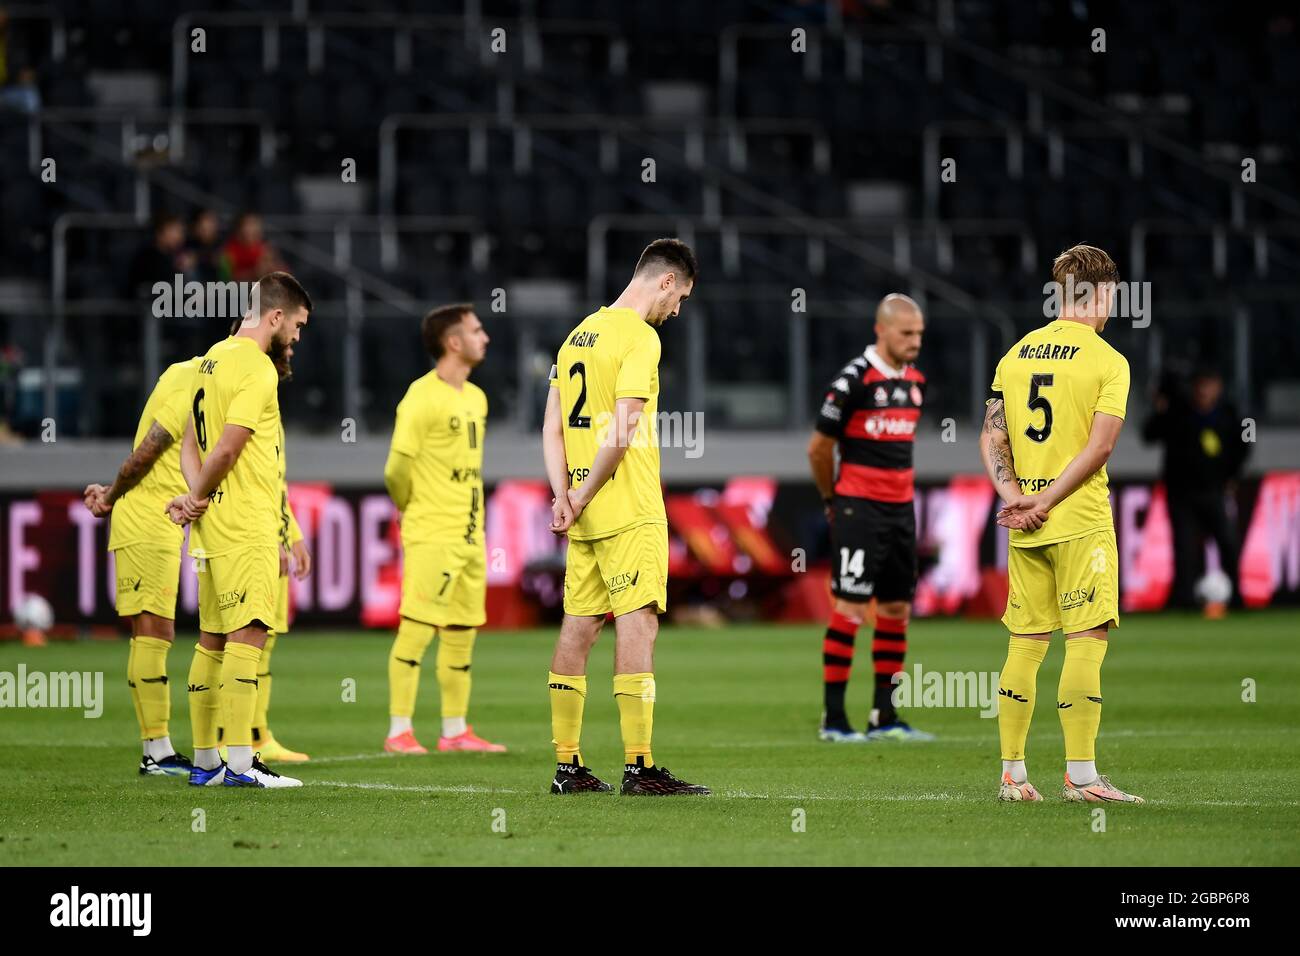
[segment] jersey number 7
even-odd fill
[[[1032,411],[1042,411],[1044,416],[1042,430],[1029,425],[1024,432],[1028,438],[1037,443],[1045,442],[1051,434],[1053,423],[1053,411],[1050,403],[1046,396],[1040,394],[1040,389],[1053,386],[1054,377],[1053,373],[1039,373],[1031,375],[1031,384],[1028,403],[1028,408]]]

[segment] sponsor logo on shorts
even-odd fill
[[[636,586],[640,573],[639,569],[635,572],[623,572],[612,576],[606,579],[606,583],[607,589],[610,595],[615,595]]]
[[[142,583],[142,577],[129,577],[125,576],[119,578],[117,585],[118,594],[128,591],[139,591]]]
[[[246,586],[242,591],[234,590],[224,592],[218,595],[218,606],[220,610],[227,610],[245,602],[248,588]]]
[[[1062,593],[1060,597],[1060,610],[1065,611],[1078,609],[1094,601],[1096,592],[1095,584],[1091,589],[1083,588],[1078,588]]]
[[[841,576],[839,590],[844,593],[849,594],[868,596],[872,595],[874,590],[874,582],[861,582],[851,576]]]

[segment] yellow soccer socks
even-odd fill
[[[255,745],[264,742],[269,736],[268,728],[269,724],[268,715],[272,684],[270,665],[271,657],[276,641],[276,634],[269,634],[262,649],[257,670],[257,694],[252,723],[252,738]]]
[[[580,740],[587,686],[586,675],[561,675],[549,671],[548,680],[551,707],[553,738],[557,762],[561,764],[583,763],[580,750]]]
[[[261,656],[261,649],[250,644],[232,642],[227,643],[221,671],[220,709],[228,756],[228,766],[234,774],[246,773],[252,762],[252,723],[258,695],[257,671]]]
[[[1095,741],[1100,725],[1102,706],[1100,671],[1109,641],[1103,639],[1077,637],[1066,640],[1065,658],[1058,687],[1058,712],[1064,736],[1067,767],[1072,782],[1087,783],[1095,778]]]
[[[620,674],[614,676],[614,694],[620,713],[620,723],[627,765],[635,765],[640,761],[646,767],[653,766],[651,743],[653,724],[653,714],[656,691],[654,674],[648,673]]]
[[[1009,641],[1008,654],[999,677],[999,698],[998,719],[1004,772],[1009,772],[1016,783],[1026,782],[1025,748],[1035,702],[1037,673],[1049,647],[1049,641],[1012,636]]]
[[[409,731],[419,687],[420,667],[424,655],[435,634],[435,629],[429,625],[402,618],[390,652],[388,666],[390,697],[390,737]]]
[[[220,720],[220,684],[225,652],[196,645],[188,679],[188,693],[193,739],[195,766],[207,770],[215,769],[220,763],[217,728]]]
[[[136,638],[132,637],[129,643],[129,653],[127,665],[127,682],[131,699],[140,729],[142,742],[148,739],[145,730],[146,726],[139,695],[135,672]]]
[[[169,740],[170,694],[167,672],[167,659],[172,643],[159,637],[139,636],[132,639],[133,648],[129,661],[129,682],[133,685],[132,696],[137,700],[137,715],[140,720],[142,739],[146,741],[158,741],[157,752],[150,750],[150,755],[157,759],[174,753]]]
[[[470,628],[439,628],[438,633],[439,642],[436,657],[436,672],[441,695],[442,737],[452,737],[465,733],[471,686],[471,666],[473,649],[478,629]]]

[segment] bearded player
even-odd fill
[[[278,638],[286,634],[289,626],[290,574],[297,580],[305,580],[311,574],[311,555],[289,500],[287,480],[287,448],[283,427],[281,423],[279,449],[280,502],[279,506],[280,576],[275,620],[263,647],[257,673],[257,699],[252,728],[253,747],[263,762],[307,762],[310,755],[292,750],[279,742],[269,728],[269,711],[273,681],[271,659]],[[278,353],[274,361],[282,384],[291,380],[292,346]],[[230,335],[236,335],[243,320],[235,320]],[[224,739],[224,728],[218,727],[218,739]],[[221,755],[224,760],[228,755],[223,746]]]
[[[277,271],[257,281],[253,309],[235,334],[210,347],[193,376],[190,419],[182,449],[182,470],[190,491],[173,499],[167,510],[175,523],[193,522],[190,547],[199,571],[200,637],[188,677],[195,750],[190,785],[277,788],[302,786],[300,780],[280,775],[266,767],[253,748],[252,730],[258,695],[258,670],[267,636],[275,625],[280,582],[281,425],[278,399],[279,369],[286,365],[311,310],[311,300],[293,276]],[[227,760],[220,759],[217,726],[224,728]]]
[[[625,759],[621,793],[627,795],[709,794],[708,788],[683,782],[653,761],[651,743],[656,687],[652,664],[659,615],[667,609],[668,540],[655,424],[659,389],[660,326],[677,313],[693,289],[698,269],[693,251],[678,239],[659,239],[644,249],[630,282],[614,303],[586,317],[565,339],[552,370],[543,433],[544,466],[554,495],[552,533],[569,537],[564,586],[564,617],[548,677],[557,765],[551,793],[609,792],[611,788],[582,764],[580,734],[587,687],[587,659],[608,615],[613,614],[616,636],[613,693],[619,709]]]
[[[1128,361],[1102,338],[1119,274],[1109,255],[1095,247],[1080,244],[1062,253],[1053,263],[1052,279],[1062,296],[1059,318],[1018,341],[996,366],[981,439],[983,463],[1004,505],[997,522],[1009,529],[1009,597],[1003,621],[1011,635],[999,687],[999,726],[1002,754],[999,800],[1040,802],[1042,797],[1027,778],[1025,746],[1036,697],[1036,678],[1054,630],[1064,632],[1065,656],[1057,692],[1057,710],[1065,740],[1066,766],[1062,796],[1068,802],[1144,803],[1143,799],[1114,787],[1095,767],[1095,743],[1102,712],[1100,673],[1111,628],[1119,625],[1118,561],[1106,466],[1123,426],[1130,380]]]
[[[894,676],[903,670],[908,626],[917,573],[913,470],[914,437],[925,394],[926,378],[911,364],[920,352],[925,320],[915,300],[894,292],[879,302],[875,317],[876,342],[845,366],[828,388],[807,452],[814,481],[821,495],[831,527],[833,608],[823,644],[824,706],[819,738],[824,741],[859,743],[874,740],[925,741],[934,736],[912,728],[899,717],[892,700]],[[853,731],[844,702],[857,632],[874,597],[876,609],[872,649],[874,700],[865,734]],[[838,445],[840,465],[836,475],[834,454]]]
[[[187,489],[180,468],[180,443],[189,415],[191,377],[200,360],[195,358],[169,366],[159,378],[141,414],[130,456],[125,460],[111,486],[93,484],[84,489],[85,506],[97,517],[111,516],[109,547],[115,561],[117,614],[129,622],[132,634],[127,665],[127,682],[140,730],[143,752],[138,771],[141,776],[188,776],[192,767],[189,758],[176,752],[168,733],[171,703],[166,661],[175,637],[175,610],[184,532],[166,518],[165,507],[170,500]]]
[[[435,637],[439,639],[436,662],[442,721],[438,751],[504,752],[507,748],[477,736],[467,721],[471,684],[470,670],[477,630],[486,620],[486,568],[483,532],[485,503],[481,471],[488,404],[484,391],[467,379],[484,359],[489,338],[471,304],[452,304],[433,309],[422,320],[422,339],[436,366],[412,384],[398,406],[389,457],[384,470],[385,485],[402,518],[403,576],[399,627],[389,655],[390,725],[384,751],[405,754],[427,754],[414,734],[412,723],[424,654]]]

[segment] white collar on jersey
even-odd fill
[[[868,363],[887,378],[895,379],[904,377],[906,370],[906,366],[896,369],[889,365],[878,353],[875,345],[868,345],[864,352],[863,356]]]

